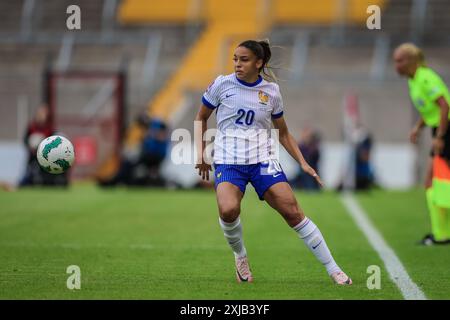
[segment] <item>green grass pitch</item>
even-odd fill
[[[91,185],[76,185],[68,190],[50,189],[29,189],[11,193],[0,192],[0,299],[402,299],[401,293],[390,279],[381,260],[345,210],[337,194],[329,192],[318,194],[297,193],[297,199],[307,215],[320,227],[336,260],[353,279],[354,285],[350,287],[339,287],[333,284],[324,269],[277,213],[264,202],[259,201],[250,185],[243,201],[241,218],[243,222],[244,236],[255,281],[251,284],[239,284],[235,282],[233,257],[219,226],[214,191],[172,191],[156,189],[119,189],[103,190]],[[450,299],[450,246],[436,247],[422,247],[415,244],[429,230],[429,225],[423,191],[414,190],[406,192],[377,191],[357,196],[359,202],[388,243],[395,251],[413,280],[430,299]],[[366,271],[369,265],[378,265],[381,269],[381,290],[369,290],[365,284],[369,275]],[[71,264],[81,268],[81,290],[69,290],[66,286],[68,275],[65,270]]]

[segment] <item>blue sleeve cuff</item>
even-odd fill
[[[280,112],[276,114],[272,114],[272,119],[276,119],[282,117],[283,115],[283,111]]]
[[[207,107],[211,109],[214,109],[218,106],[215,106],[212,104],[207,100],[206,99],[203,95],[202,98],[202,103]]]

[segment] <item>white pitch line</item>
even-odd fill
[[[389,274],[391,279],[397,286],[406,300],[427,300],[426,296],[412,280],[405,269],[402,263],[393,250],[386,242],[382,236],[374,226],[367,216],[363,209],[359,205],[353,195],[349,193],[345,193],[341,198],[342,201],[348,212],[365,235],[372,246],[383,261]]]

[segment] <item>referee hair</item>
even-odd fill
[[[423,51],[413,43],[403,43],[397,47],[397,50],[402,51],[409,55],[411,57],[421,66],[425,66],[425,57]]]
[[[259,71],[263,73],[263,77],[267,80],[271,80],[272,81],[277,82],[277,79],[270,67],[269,64],[272,54],[268,38],[267,40],[262,40],[258,41],[254,40],[247,40],[241,43],[240,43],[238,47],[244,47],[252,51],[258,59],[262,59],[263,63]]]

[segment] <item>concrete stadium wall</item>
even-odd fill
[[[415,183],[414,164],[417,158],[417,154],[412,146],[404,144],[378,144],[374,147],[372,160],[377,181],[381,187],[389,189],[403,189],[413,187]],[[23,144],[14,142],[0,141],[0,157],[1,161],[0,172],[0,182],[6,182],[12,184],[18,183],[24,173],[26,162],[26,151]],[[343,144],[339,143],[325,143],[321,149],[321,160],[319,170],[327,188],[334,188],[339,182],[345,167],[345,148]],[[192,187],[199,181],[199,177],[193,165],[189,164],[175,165],[172,161],[169,153],[161,168],[163,176],[167,179],[177,183],[186,188]],[[298,166],[282,147],[280,150],[280,162],[288,178],[293,179],[299,170]],[[191,155],[195,154],[193,149],[191,149]],[[190,148],[187,144],[186,148]]]
[[[27,159],[27,155],[25,147],[21,143],[4,141],[0,141],[0,157],[1,161],[0,172],[0,183],[17,184],[21,179],[25,169]]]

